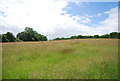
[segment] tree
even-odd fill
[[[10,32],[8,32],[4,35],[6,35],[6,37],[9,41],[10,42],[15,42],[15,36]]]
[[[77,39],[77,36],[71,36],[70,39]]]
[[[2,35],[0,33],[0,42],[2,42]]]
[[[119,38],[119,33],[115,32],[111,32],[113,33],[110,33],[110,38]]]
[[[77,38],[78,39],[80,39],[84,37],[82,35],[78,35]]]
[[[24,31],[17,34],[17,38],[21,39],[19,40],[28,41],[47,41],[47,37],[38,33],[38,32],[33,30],[32,28],[26,27]]]
[[[94,35],[94,38],[99,38],[99,35]]]
[[[120,31],[118,34],[118,38],[120,39]]]
[[[26,32],[22,32],[17,34],[17,38],[21,39],[19,40],[28,41],[32,41],[32,37],[31,37],[30,33]]]
[[[62,37],[63,38],[56,38],[52,40],[64,40],[71,39],[75,39],[88,38],[120,38],[120,32],[113,32],[109,34],[100,35],[102,36],[96,35],[92,36],[88,35],[90,36],[84,36],[80,35],[76,36],[71,36],[70,38],[66,38]]]
[[[60,38],[58,37],[54,39],[52,40],[60,40]]]
[[[47,37],[43,35],[42,34],[43,41],[47,41]]]
[[[27,27],[25,28],[25,32],[33,32],[33,28]]]
[[[24,32],[26,32],[30,34],[30,36],[34,38],[34,35],[38,33],[32,29],[34,28],[32,28],[26,27]]]
[[[106,35],[101,35],[100,38],[109,38],[111,36],[108,34],[104,34]]]
[[[2,34],[2,42],[8,42],[10,41],[6,38],[6,34]]]

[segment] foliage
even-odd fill
[[[15,38],[16,39],[14,35],[10,32],[8,32],[5,34],[0,35],[2,39],[1,41],[4,42],[15,42]]]
[[[0,42],[2,42],[2,35],[0,33]]]
[[[25,31],[18,33],[17,36],[20,40],[27,41],[47,41],[47,37],[38,33],[38,32],[33,30],[32,28],[27,27],[26,26]]]
[[[94,35],[94,38],[99,38],[99,35]]]
[[[22,40],[21,41],[18,37],[17,39],[16,37],[15,42],[21,42]]]
[[[120,37],[120,32],[113,32],[109,34],[100,35],[102,36],[97,35],[91,36],[85,36],[81,35],[75,36],[71,36],[70,38],[66,38],[62,37],[63,38],[56,38],[52,40],[60,40],[73,39],[80,39],[93,38],[112,38],[119,39]]]
[[[5,34],[0,34],[0,43],[1,41],[4,42],[9,42],[24,41],[47,41],[47,37],[43,35],[38,33],[38,32],[33,30],[33,28],[27,27],[24,29],[24,31],[18,33],[16,37],[10,32],[8,32]],[[96,38],[112,38],[119,39],[120,37],[120,32],[111,32],[110,34],[106,34],[99,36],[101,35],[95,35],[91,36],[93,35],[83,36],[85,35],[72,36],[68,38],[63,37],[59,38],[61,37],[58,37],[52,40],[61,40],[76,39],[81,39]]]
[[[101,35],[100,38],[110,38],[110,35],[108,34],[104,34],[106,35]]]
[[[119,33],[115,32],[111,32],[113,33],[110,33],[110,38],[119,38],[120,36],[119,37],[120,33],[119,31]]]
[[[6,37],[9,41],[10,42],[15,42],[15,36],[10,32],[8,32],[4,35],[6,35]]]
[[[5,34],[0,34],[0,43],[1,41],[4,42],[11,42],[24,41],[47,41],[47,37],[38,33],[38,32],[33,30],[32,28],[26,27],[24,31],[19,33],[18,33],[16,37],[10,32],[8,32]]]
[[[6,38],[6,34],[2,34],[2,42],[8,42],[10,41]]]

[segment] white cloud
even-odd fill
[[[109,13],[106,13],[110,16],[99,24],[101,24],[101,26],[97,27],[96,30],[100,32],[102,33],[100,34],[104,33],[108,33],[116,31],[118,31],[118,7],[114,8],[110,9],[112,10],[106,11]]]
[[[62,2],[53,0],[41,0],[43,1],[39,0],[21,0],[21,3],[17,3],[19,2],[14,0],[13,1],[9,0],[1,0],[1,2],[0,2],[2,6],[0,6],[0,10],[5,12],[5,14],[9,17],[5,17],[2,19],[6,21],[5,22],[16,26],[17,27],[22,28],[22,29],[27,26],[34,27],[34,29],[39,31],[42,32],[47,32],[51,30],[54,25],[55,27],[55,24],[61,20],[58,19],[62,18],[60,14],[60,13],[64,12],[62,10],[67,4],[66,2]]]
[[[95,16],[99,17],[103,14],[98,14]]]
[[[65,11],[64,12],[63,8],[67,7],[67,6],[69,2],[73,2],[78,3],[78,0],[0,0],[0,11],[3,11],[5,16],[1,15],[0,16],[0,29],[2,29],[2,31],[0,31],[0,33],[4,33],[8,31],[10,31],[14,33],[15,34],[18,32],[23,31],[24,28],[29,26],[30,27],[34,27],[32,28],[42,34],[46,35],[50,39],[58,37],[68,37],[73,35],[77,35],[81,34],[86,35],[101,34],[108,33],[112,31],[117,31],[117,27],[118,22],[117,17],[117,8],[114,8],[108,11],[107,12],[107,13],[109,16],[106,20],[102,21],[99,26],[95,27],[90,27],[86,25],[82,24],[85,23],[89,23],[91,20],[87,17],[73,16]],[[92,15],[91,17],[93,17]],[[80,21],[81,23],[79,23]]]
[[[84,23],[88,23],[92,20],[88,18],[83,19],[81,22]]]

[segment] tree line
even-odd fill
[[[5,33],[7,34],[0,34],[0,42],[10,42],[25,41],[47,41],[48,40],[46,36],[43,35],[38,33],[38,32],[33,30],[33,28],[27,27],[26,27],[23,32],[19,32],[16,36],[16,37],[10,32]],[[82,35],[72,36],[68,38],[63,37],[59,38],[59,37],[52,40],[60,40],[75,39],[79,39],[94,38],[112,38],[119,39],[120,37],[120,32],[113,32],[109,34],[100,35],[102,36],[98,35],[95,35],[91,36],[93,35],[85,36]]]
[[[109,34],[105,34],[100,36],[101,35],[97,35],[91,36],[93,35],[85,36],[82,35],[72,36],[69,38],[61,37],[60,39],[59,37],[52,40],[61,40],[74,39],[80,39],[93,38],[111,38],[120,39],[120,32],[113,32]]]
[[[10,32],[5,33],[7,34],[0,34],[0,42],[11,42],[24,41],[47,41],[47,37],[43,35],[38,33],[38,32],[33,30],[32,28],[26,27],[23,32],[18,33],[16,36],[16,37]]]

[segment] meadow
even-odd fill
[[[118,39],[76,39],[72,40],[65,40],[51,41],[31,42],[23,42],[3,43],[2,46],[2,51],[3,49],[2,58],[3,63],[2,66],[2,78],[5,79],[118,79]]]

